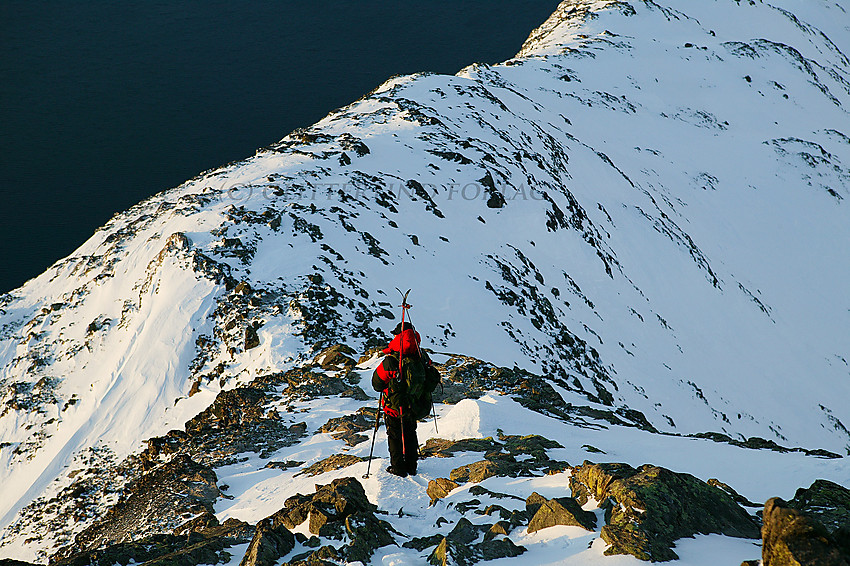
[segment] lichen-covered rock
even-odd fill
[[[374,513],[378,508],[370,503],[361,484],[353,477],[338,478],[328,485],[316,485],[316,492],[311,495],[296,495],[286,500],[284,508],[269,517],[274,526],[281,524],[290,530],[308,520],[308,531],[315,535],[340,540],[347,539],[348,543],[338,549],[339,555],[352,562],[359,561],[367,564],[376,548],[396,543],[391,533],[395,532],[388,523],[377,518]],[[292,564],[303,560],[310,564],[332,557],[321,549],[293,559]]]
[[[762,529],[763,542],[762,549],[762,565],[768,566],[850,566],[850,541],[845,533],[831,534],[825,526],[816,519],[806,515],[779,498],[772,498],[766,502],[763,515],[764,525]]]
[[[249,350],[259,346],[260,342],[258,334],[256,329],[253,325],[249,325],[245,328],[244,341],[244,349]]]
[[[492,437],[484,438],[470,438],[458,440],[449,440],[438,438],[429,438],[424,446],[420,448],[420,458],[434,457],[448,458],[452,457],[458,452],[474,451],[475,452],[487,452],[498,449],[499,445],[494,441]]]
[[[759,529],[754,519],[723,490],[713,487],[689,474],[677,473],[657,466],[645,465],[635,469],[625,464],[596,464],[587,462],[573,470],[570,482],[574,497],[582,504],[591,496],[606,507],[606,525],[602,528],[601,537],[610,545],[605,554],[631,554],[643,560],[662,561],[679,558],[672,548],[674,540],[699,534],[717,533],[740,538],[758,538]],[[614,505],[605,505],[609,498]]]
[[[331,456],[313,464],[304,469],[296,475],[305,475],[313,476],[343,468],[353,465],[366,460],[366,458],[349,454],[335,454]]]
[[[351,542],[344,549],[345,558],[351,562],[357,562],[368,563],[376,549],[396,543],[392,535],[394,531],[389,523],[378,519],[373,513],[359,512],[345,518],[345,531]]]
[[[591,512],[583,510],[576,500],[570,497],[564,497],[548,499],[535,492],[527,499],[527,510],[531,518],[528,527],[528,532],[532,533],[542,529],[558,525],[573,526],[578,526],[590,531],[594,531],[596,527],[596,516]]]
[[[806,515],[816,519],[827,528],[829,532],[833,533],[843,527],[850,530],[850,490],[836,483],[822,479],[818,479],[808,488],[801,488],[797,490],[794,497],[788,502],[788,506],[798,510]]]
[[[437,478],[431,481],[430,479],[426,492],[431,499],[432,504],[438,500],[445,497],[453,490],[459,486],[459,484],[446,478]]]
[[[467,566],[480,561],[493,560],[498,558],[518,556],[527,550],[523,547],[515,545],[508,537],[498,539],[486,536],[494,527],[490,525],[474,525],[468,520],[462,517],[449,534],[442,538],[428,558],[429,563],[436,566],[445,566],[452,565]],[[481,542],[476,542],[483,532],[485,540]]]

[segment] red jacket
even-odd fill
[[[402,416],[399,412],[388,406],[386,400],[390,380],[397,377],[399,368],[398,361],[395,357],[387,355],[373,372],[372,383],[374,390],[384,393],[381,404],[384,411],[387,415],[394,417],[398,417]],[[421,352],[422,356],[422,362],[427,366],[433,365],[426,352]],[[405,353],[408,349],[405,345]]]
[[[388,354],[394,352],[406,355],[410,355],[419,356],[419,347],[421,340],[419,333],[409,327],[393,338],[388,347],[382,350],[383,354]]]

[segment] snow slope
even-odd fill
[[[756,436],[787,446],[850,454],[850,350],[850,301],[846,289],[850,274],[850,116],[850,21],[847,2],[744,1],[616,2],[567,0],[528,40],[516,57],[497,66],[473,65],[452,76],[422,74],[390,79],[368,95],[248,159],[208,172],[117,215],[72,255],[0,300],[0,529],[11,529],[29,503],[56,492],[81,457],[116,463],[141,449],[143,440],[178,427],[208,405],[222,388],[296,366],[320,347],[341,341],[360,349],[381,342],[395,323],[396,287],[412,287],[413,321],[434,347],[544,374],[569,398],[642,414],[651,429],[681,435],[716,432],[741,440]],[[667,438],[633,430],[609,451],[633,462],[664,464]],[[819,476],[850,482],[843,459],[809,466],[790,454],[782,460],[784,490]],[[698,451],[677,461],[678,469],[707,477],[711,451],[738,449],[678,438]],[[4,537],[3,555],[31,557],[39,545],[22,546],[18,534]],[[740,461],[741,485],[754,481],[762,455]],[[260,346],[245,349],[248,327],[256,328]]]

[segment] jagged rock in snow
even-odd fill
[[[832,533],[844,528],[850,534],[850,490],[829,480],[818,479],[808,488],[801,488],[797,490],[793,498],[787,502],[788,506],[816,519]]]
[[[240,563],[240,566],[273,566],[282,557],[289,553],[295,546],[295,536],[281,523],[276,524],[272,518],[266,518],[256,525],[254,536]]]
[[[285,507],[269,518],[274,523],[293,529],[307,520],[309,531],[315,535],[337,539],[347,538],[348,543],[338,550],[340,556],[352,561],[368,562],[375,549],[395,543],[392,526],[374,516],[376,508],[367,498],[362,486],[355,478],[346,477],[335,480],[328,485],[316,485],[316,492],[311,495],[298,495],[288,499],[285,503]],[[325,558],[321,549],[308,554],[308,557]]]
[[[601,532],[602,538],[611,545],[605,554],[631,554],[643,560],[662,561],[677,559],[678,555],[672,549],[674,540],[699,534],[718,533],[733,537],[758,538],[759,529],[755,521],[727,493],[688,474],[677,473],[657,466],[645,465],[636,469],[624,464],[595,464],[588,461],[572,470],[570,486],[578,502],[584,504],[591,496],[606,507],[606,523]]]
[[[348,467],[366,460],[366,458],[350,454],[335,454],[310,465],[296,475],[303,475],[314,476],[328,472]]]
[[[763,541],[762,550],[762,565],[767,566],[842,566],[850,564],[850,531],[830,533],[820,521],[790,506],[784,501],[778,498],[771,498],[765,504],[763,516],[764,524],[762,528]]]
[[[73,548],[77,550],[92,550],[120,543],[134,542],[148,535],[172,531],[192,517],[213,514],[212,504],[220,494],[215,471],[182,454],[144,474],[129,485],[121,499],[98,521],[75,537]],[[55,557],[63,558],[66,552],[58,552]]]
[[[426,491],[427,494],[431,499],[432,504],[438,500],[443,498],[453,490],[459,486],[459,484],[447,478],[437,478],[429,481]]]
[[[323,425],[319,428],[318,432],[326,432],[331,433],[333,439],[342,440],[349,446],[354,446],[369,439],[369,437],[363,434],[358,433],[374,429],[377,409],[376,408],[359,408],[356,413],[330,419]]]
[[[508,537],[497,539],[490,537],[478,542],[479,538],[485,537],[490,530],[491,526],[475,525],[465,518],[461,518],[449,534],[442,538],[437,546],[428,557],[428,562],[436,566],[447,566],[452,565],[467,566],[483,560],[493,560],[499,558],[518,556],[525,552],[525,548],[515,545]]]
[[[548,499],[535,492],[526,499],[526,508],[531,519],[528,525],[528,532],[532,533],[548,527],[557,525],[578,526],[593,532],[596,528],[596,516],[592,512],[584,511],[575,499],[571,497],[561,497]]]
[[[228,549],[236,545],[243,544],[251,540],[254,533],[254,527],[238,520],[231,519],[220,525],[216,523],[188,533],[180,534],[162,534],[150,535],[131,542],[123,542],[65,556],[58,554],[51,558],[50,564],[56,566],[111,566],[115,564],[142,563],[153,565],[174,566],[194,566],[198,564],[216,564],[228,560],[230,555]]]

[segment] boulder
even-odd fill
[[[304,475],[315,476],[323,473],[340,469],[359,463],[366,460],[366,458],[349,454],[335,454],[311,465],[299,472],[296,476]]]
[[[806,515],[816,519],[827,528],[831,534],[842,528],[850,528],[850,490],[836,483],[822,479],[818,479],[808,488],[799,488],[793,498],[788,502],[788,506],[798,510]]]
[[[353,477],[338,478],[328,485],[316,485],[316,492],[311,495],[298,494],[286,500],[283,508],[268,518],[275,529],[278,525],[291,530],[308,520],[308,532],[318,536],[340,540],[347,539],[348,543],[335,550],[339,554],[332,556],[328,554],[333,547],[324,547],[293,559],[291,563],[305,562],[312,565],[326,559],[342,558],[348,561],[368,563],[376,548],[396,543],[393,536],[395,532],[389,524],[375,516],[376,506],[370,503],[361,484]]]
[[[518,556],[527,550],[523,547],[515,545],[508,537],[496,539],[487,535],[495,527],[490,525],[475,525],[463,517],[458,522],[449,534],[442,538],[437,546],[429,556],[428,563],[437,566],[445,566],[452,565],[467,566],[480,561],[494,560],[500,558]],[[483,531],[485,535],[485,540],[479,543],[475,542]]]
[[[459,486],[459,484],[451,480],[444,478],[437,478],[431,481],[430,479],[426,492],[431,499],[432,504],[436,502],[436,501],[445,497],[453,490]]]
[[[273,566],[279,558],[289,553],[295,546],[295,536],[282,524],[274,525],[273,519],[267,518],[262,520],[257,524],[254,536],[239,566]]]
[[[766,501],[763,515],[764,525],[762,529],[763,542],[762,549],[762,565],[768,566],[850,566],[850,537],[845,536],[847,531],[831,534],[821,522],[792,507],[786,502],[778,498],[773,498]]]
[[[315,356],[313,362],[326,370],[337,370],[353,368],[358,363],[351,357],[357,353],[351,348],[343,344],[336,344],[325,349]]]
[[[531,518],[528,527],[528,532],[532,533],[542,529],[558,525],[577,526],[592,532],[596,527],[596,517],[594,513],[583,510],[576,500],[570,497],[563,497],[547,499],[534,492],[529,498],[530,503],[527,502],[527,510]]]
[[[673,472],[664,468],[648,465],[635,469],[625,463],[597,464],[587,462],[573,470],[570,483],[574,496],[581,505],[591,496],[605,508],[606,525],[602,527],[601,536],[610,545],[605,554],[631,554],[643,560],[664,561],[679,558],[672,549],[675,540],[697,534],[720,534],[742,538],[759,538],[759,529],[755,520],[722,489],[711,486],[691,475]]]

